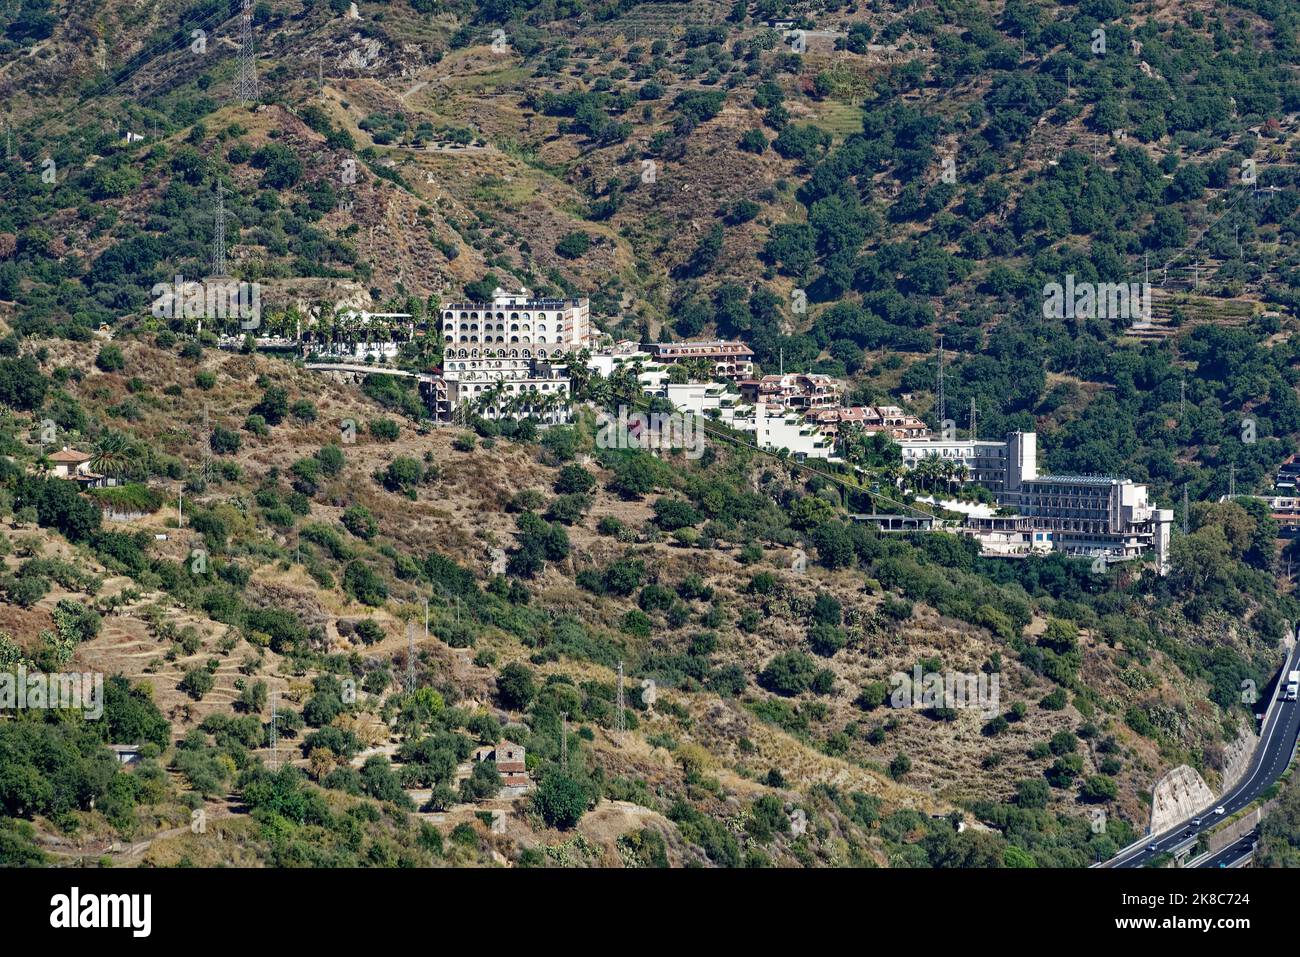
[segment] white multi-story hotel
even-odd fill
[[[534,417],[548,424],[569,421],[570,377],[564,359],[589,345],[592,336],[588,299],[537,299],[525,288],[513,293],[497,287],[490,302],[455,302],[444,305],[440,312],[444,345],[443,374],[448,386],[450,404],[454,407],[467,406],[480,415],[492,419],[520,416]]]
[[[571,381],[566,366],[539,359],[469,359],[465,360],[444,360],[444,375],[450,407],[468,406],[473,412],[487,419],[533,418],[545,424],[561,424],[569,421]]]
[[[1039,475],[1035,432],[1012,432],[1004,442],[932,439],[900,442],[905,466],[913,468],[929,456],[958,461],[969,469],[966,480],[983,486],[996,494],[999,504],[1016,511],[1016,515],[967,519],[963,531],[981,541],[986,554],[1013,555],[1049,550],[1113,561],[1132,559],[1153,548],[1162,574],[1167,567],[1172,510],[1155,508],[1149,503],[1147,487],[1117,476]]]
[[[517,359],[544,358],[560,356],[586,347],[592,338],[588,299],[534,299],[526,288],[513,293],[497,287],[490,302],[470,302],[448,303],[441,310],[445,357],[449,359],[508,358]]]

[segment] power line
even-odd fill
[[[893,499],[876,490],[864,487],[859,482],[850,482],[830,472],[815,468],[793,459],[784,459],[769,450],[742,440],[709,425],[705,417],[697,416],[699,427],[706,435],[767,457],[775,461],[822,478],[852,492],[869,495],[876,499],[910,512],[917,516],[934,519],[935,514],[920,507]],[[650,411],[649,397],[639,394],[630,396],[619,396],[625,403],[639,410]]]
[[[174,40],[166,40],[136,54],[133,59],[141,62],[133,72],[125,73],[116,81],[104,89],[94,92],[87,93],[66,109],[40,124],[30,131],[30,137],[34,139],[56,122],[66,118],[79,111],[93,100],[106,97],[131,80],[136,80],[136,74],[156,56],[172,51]],[[224,5],[205,18],[182,25],[182,30],[188,26],[192,32],[223,23],[229,18],[223,11]],[[188,46],[188,37],[183,37],[181,43]]]

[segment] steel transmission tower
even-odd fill
[[[225,242],[224,185],[219,182],[217,186],[217,196],[214,223],[214,232],[212,262],[212,271],[214,276],[223,277],[227,274],[227,268]]]
[[[252,23],[252,0],[243,0],[242,7],[241,35],[236,93],[238,98],[250,105],[258,100],[258,82],[255,68]]]

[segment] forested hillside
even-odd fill
[[[5,667],[106,673],[105,720],[31,712],[0,722],[0,863],[159,865],[1087,866],[1141,834],[1157,779],[1185,763],[1218,788],[1254,726],[1248,687],[1268,688],[1297,608],[1289,545],[1259,500],[1300,441],[1296,304],[1300,301],[1300,11],[1280,0],[1028,2],[488,3],[262,0],[251,11],[257,98],[238,96],[241,5],[0,0],[0,198],[0,659]],[[375,372],[344,383],[255,347],[218,348],[231,330],[158,314],[159,284],[211,276],[218,246],[234,279],[260,284],[264,333],[342,335],[336,307],[410,313],[420,333],[401,346],[400,369],[422,373],[442,365],[439,305],[523,285],[542,295],[590,297],[593,322],[613,339],[665,342],[716,335],[748,342],[762,371],[822,372],[848,381],[850,402],[887,404],[985,438],[1036,430],[1046,469],[1129,476],[1176,516],[1170,575],[1127,565],[1102,574],[1061,555],[997,561],[952,534],[880,534],[848,516],[899,507],[895,456],[879,441],[846,450],[853,467],[813,466],[712,436],[702,459],[596,448],[596,412],[641,399],[634,382],[577,377],[574,423],[545,429],[529,418],[437,424],[411,379]],[[890,675],[915,669],[999,676],[996,710],[892,707]],[[1151,283],[1152,316],[1050,317],[1045,290],[1069,276],[1081,283]],[[534,790],[512,798],[474,750],[506,740],[524,747]],[[91,468],[121,483],[83,493],[54,475],[49,455],[65,445],[92,452]],[[140,746],[139,763],[120,767],[105,744]]]

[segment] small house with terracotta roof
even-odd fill
[[[91,471],[90,464],[92,458],[90,454],[64,446],[62,449],[49,455],[48,459],[51,464],[53,477],[77,482],[84,487],[97,487],[107,484],[104,476]]]

